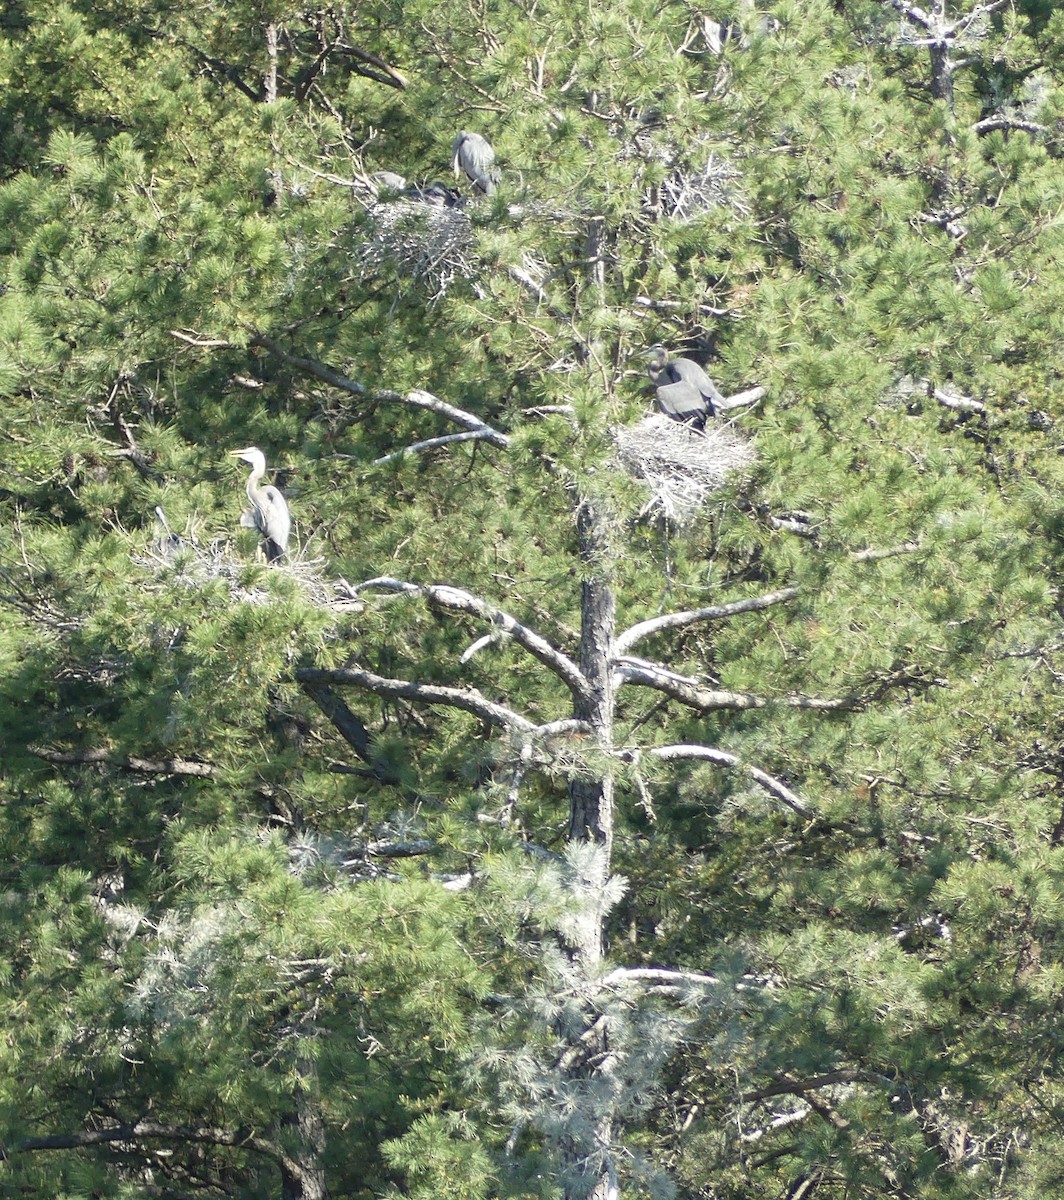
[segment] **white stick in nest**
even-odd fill
[[[657,512],[665,519],[678,525],[689,524],[712,495],[721,490],[731,476],[750,467],[757,457],[752,445],[723,425],[711,425],[703,433],[660,414],[654,414],[629,427],[621,427],[613,430],[620,463],[629,474],[647,485],[651,495],[639,515]]]

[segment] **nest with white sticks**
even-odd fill
[[[615,428],[613,432],[619,462],[625,471],[648,487],[649,497],[640,512],[640,516],[653,515],[677,526],[690,525],[708,500],[737,475],[747,471],[757,459],[751,442],[737,435],[728,424],[709,422],[703,431],[655,412],[632,426]]]
[[[204,545],[189,536],[179,537],[171,534],[153,542],[145,551],[132,554],[130,559],[171,589],[180,588],[198,590],[212,584],[222,583],[234,603],[264,605],[276,600],[276,594],[270,586],[270,575],[276,571],[293,583],[309,603],[317,607],[338,610],[361,610],[361,603],[353,601],[340,584],[323,576],[324,560],[289,556],[281,563],[267,567],[262,561],[257,566],[245,556],[239,556],[228,539],[216,539]]]
[[[367,213],[367,239],[353,249],[363,280],[391,269],[399,278],[426,292],[433,301],[441,299],[455,280],[473,278],[478,272],[472,225],[469,218],[460,208],[433,205],[420,201],[396,199],[372,204]]]

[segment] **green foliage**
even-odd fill
[[[1062,327],[1061,15],[1041,0],[1017,3],[966,30],[948,95],[931,100],[934,64],[917,28],[884,0],[720,5],[706,17],[678,4],[373,2],[318,11],[282,0],[227,5],[17,1],[0,18],[0,520],[0,943],[2,1190],[58,1195],[295,1195],[287,1153],[338,1196],[541,1196],[590,1190],[573,1150],[624,1138],[627,1191],[692,1197],[1026,1197],[1052,1193],[1060,1079],[1060,651]],[[473,712],[335,684],[365,745],[299,672],[344,668],[477,694],[538,724],[574,716],[570,689],[512,637],[477,646],[486,622],[425,598],[350,587],[380,577],[465,588],[579,659],[582,587],[608,575],[622,630],[659,614],[796,590],[763,610],[666,629],[630,648],[726,699],[699,707],[627,684],[617,692],[612,756],[572,728],[534,742]],[[617,468],[613,429],[634,425],[651,400],[641,352],[656,341],[705,361],[726,394],[764,386],[762,399],[729,415],[758,460],[680,529],[645,517],[645,485]],[[451,209],[414,208],[399,230],[415,249],[440,212],[457,223],[452,256],[418,271],[389,244],[366,175],[392,169],[421,184],[444,178],[457,129],[489,135],[503,172],[498,194]],[[292,554],[280,570],[258,561],[233,447],[259,445],[295,516]],[[610,775],[617,789],[613,889],[568,838],[571,788]],[[715,977],[719,983],[638,993],[604,981],[620,966]],[[58,1149],[40,1140],[152,1120],[172,1132]],[[589,553],[572,515],[581,498],[613,516],[609,546]],[[655,760],[653,750],[686,743],[718,748],[738,764]],[[582,1076],[568,1054],[600,1016],[611,1036]],[[605,959],[592,971],[576,952],[588,914],[605,930]],[[482,421],[498,436],[389,455]],[[800,797],[800,814],[746,772],[753,766]],[[422,391],[464,412],[465,425],[411,399]],[[232,1134],[200,1145],[172,1133],[192,1126]],[[182,545],[171,547],[152,513],[159,504]]]

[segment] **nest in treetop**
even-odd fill
[[[260,570],[249,570],[256,565],[256,559],[237,553],[227,539],[216,539],[202,546],[191,534],[178,537],[156,539],[145,551],[131,554],[132,561],[156,577],[147,588],[199,590],[211,584],[223,583],[234,603],[264,605],[275,601],[275,594],[269,586],[270,574],[277,573],[292,582],[310,604],[320,608],[331,608],[337,611],[361,610],[362,604],[349,600],[341,586],[323,575],[324,560],[303,558],[297,554],[287,556],[281,564],[269,567],[259,561]]]
[[[417,201],[394,199],[374,204],[368,211],[366,229],[369,237],[353,250],[364,279],[391,267],[400,278],[428,292],[432,300],[440,300],[455,279],[473,277],[477,273],[472,226],[468,217],[460,208],[439,206]]]
[[[616,428],[613,432],[619,461],[628,474],[646,485],[651,494],[639,515],[654,514],[673,524],[682,526],[691,523],[705,503],[735,475],[748,469],[757,458],[751,443],[742,439],[727,425],[710,420],[703,432],[660,414],[653,414],[630,426]]]
[[[743,198],[737,181],[741,179],[740,171],[710,152],[705,165],[696,169],[676,169],[657,187],[657,194],[663,213],[681,222],[693,221],[716,209],[727,208],[742,214],[750,211]]]

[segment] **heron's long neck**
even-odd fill
[[[265,465],[253,467],[246,484],[246,492],[253,505],[259,498],[259,491],[258,486],[265,474]]]

